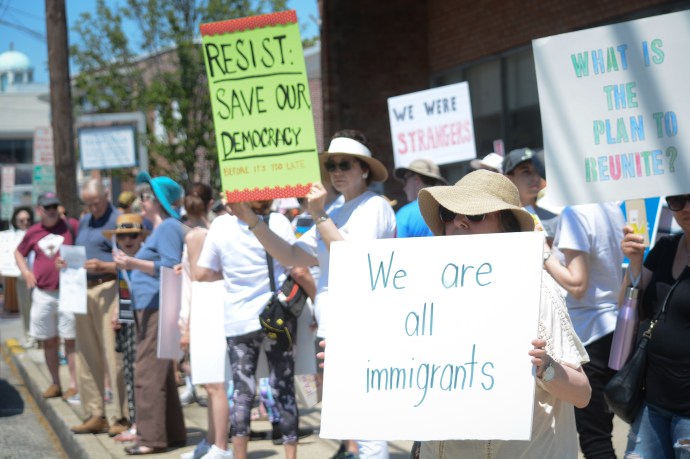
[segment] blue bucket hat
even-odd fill
[[[146,183],[150,186],[156,198],[168,214],[174,218],[180,219],[180,216],[173,206],[174,202],[180,199],[183,191],[180,185],[168,177],[164,176],[153,178],[146,172],[142,171],[137,175],[136,180],[137,185]]]

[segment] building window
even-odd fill
[[[0,140],[0,164],[32,163],[32,157],[33,139],[10,139],[8,140]]]

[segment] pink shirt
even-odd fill
[[[78,228],[73,226],[73,231],[70,230],[64,220],[59,219],[57,224],[50,228],[46,228],[40,223],[35,224],[28,229],[17,249],[20,254],[25,257],[33,250],[36,256],[33,266],[33,272],[36,279],[37,287],[44,290],[57,290],[59,286],[59,271],[55,265],[55,260],[59,255],[61,245],[73,245]]]

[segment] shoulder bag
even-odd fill
[[[618,416],[630,425],[635,420],[644,400],[644,384],[646,375],[647,359],[647,348],[657,321],[664,315],[670,297],[676,287],[679,283],[688,268],[685,268],[668,292],[660,309],[650,323],[649,327],[643,334],[630,360],[613,376],[604,389],[604,397],[610,409]]]
[[[259,319],[263,329],[269,339],[277,341],[276,345],[283,351],[291,351],[295,336],[297,319],[300,315],[306,303],[308,296],[306,292],[289,273],[280,288],[276,290],[272,256],[266,251],[266,258],[272,295],[260,313]],[[268,217],[265,221],[268,225]]]

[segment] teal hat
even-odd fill
[[[164,176],[153,178],[146,172],[142,171],[136,176],[136,184],[149,184],[156,198],[168,214],[173,218],[180,219],[180,216],[173,206],[173,203],[181,198],[183,190],[180,185],[168,177]]]

